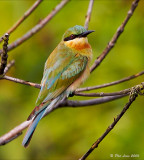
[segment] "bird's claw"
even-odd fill
[[[74,96],[74,92],[70,92],[69,95],[69,97],[73,97]]]

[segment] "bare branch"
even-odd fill
[[[15,41],[8,46],[8,51],[9,51],[15,48],[27,40],[40,30],[56,15],[69,1],[70,0],[63,0],[55,7],[57,8],[53,9],[51,13],[46,17],[42,20],[41,19],[40,23],[35,26],[24,35],[20,38]],[[0,55],[2,52],[2,50],[0,50]]]
[[[78,91],[76,91],[80,89],[77,89],[74,93],[74,95],[79,96],[95,97],[101,97],[108,96],[123,95],[128,94],[130,91],[130,89],[126,89],[121,91],[109,93],[102,93],[104,92],[98,93],[82,93]],[[31,86],[39,89],[41,88],[40,84],[35,83],[27,81],[25,81],[21,79],[16,78],[8,76],[4,75],[6,76],[4,76],[1,78],[0,79],[4,79],[18,83]],[[87,87],[88,90],[90,87]]]
[[[91,147],[79,160],[85,160],[91,153],[94,149],[98,147],[99,144],[107,135],[115,126],[117,123],[122,117],[127,110],[130,106],[135,100],[137,96],[137,94],[133,94],[133,95],[129,100],[129,101],[124,107],[120,114],[115,118],[114,119],[113,123],[110,125],[102,135],[101,137],[97,139],[97,140]]]
[[[0,145],[4,145],[18,137],[20,135],[21,135],[23,130],[28,127],[31,121],[25,121],[19,125],[7,133],[1,137],[0,138]]]
[[[120,80],[104,84],[90,87],[82,88],[75,89],[77,90],[74,93],[74,95],[81,96],[88,96],[92,97],[103,96],[107,96],[120,95],[124,93],[125,95],[129,89],[127,89],[122,91],[110,93],[89,93],[91,94],[85,93],[80,93],[83,91],[88,91],[97,89],[106,87],[117,84],[133,79],[144,74],[144,71],[140,72],[131,76],[124,78]],[[31,82],[16,78],[8,76],[4,76],[0,78],[0,79],[4,79],[18,83],[31,86],[37,88],[41,89],[39,88],[41,88],[40,84],[35,83]],[[10,64],[9,63],[5,69],[4,73],[8,72],[6,71],[9,67],[9,64],[11,68],[11,64],[12,66],[14,62],[13,60]]]
[[[97,89],[107,87],[121,83],[127,81],[131,80],[140,76],[144,74],[144,71],[142,71],[140,72],[135,74],[128,77],[126,77],[122,79],[112,82],[100,85],[90,87],[80,88],[79,88],[76,90],[77,92],[88,91]]]
[[[4,76],[1,78],[0,79],[4,79],[18,83],[31,86],[37,88],[41,89],[39,88],[41,88],[40,84],[34,83],[27,81],[26,81],[16,78],[8,76],[4,75],[6,76]]]
[[[1,60],[0,69],[0,76],[3,76],[4,70],[7,64],[7,59],[8,57],[7,52],[8,48],[7,47],[9,38],[9,34],[6,33],[2,39],[4,40],[3,48],[1,56]]]
[[[9,29],[6,33],[10,34],[11,33],[15,30],[16,30],[17,27],[30,15],[38,6],[43,0],[36,0],[36,1],[24,14],[13,26]],[[2,36],[0,39],[0,43],[2,40]]]
[[[87,13],[84,27],[87,29],[88,29],[88,26],[90,21],[92,9],[94,1],[95,0],[90,0],[88,9]]]
[[[103,93],[105,92],[97,93],[88,93],[76,92],[75,90],[74,95],[79,96],[92,97],[102,97],[109,96],[122,95],[129,94],[130,93],[130,89],[131,88],[127,89],[115,92],[109,93]]]
[[[78,101],[73,101],[67,100],[67,99],[62,101],[53,108],[50,110],[49,111],[47,114],[51,113],[54,109],[64,107],[81,107],[85,106],[96,105],[108,102],[114,100],[121,98],[127,95],[119,95],[117,96],[112,96],[101,98],[94,99],[90,100]],[[31,120],[29,121],[25,121],[10,131],[4,135],[0,137],[0,145],[2,145],[6,144],[16,138],[20,135],[21,135],[23,130],[28,127],[31,122]]]
[[[63,102],[64,104],[64,106],[79,107],[89,106],[89,107],[93,105],[96,105],[106,103],[110,101],[111,101],[121,98],[125,96],[127,96],[127,94],[125,95],[123,95],[109,96],[101,98],[92,99],[90,100],[76,101],[68,100]]]
[[[10,61],[6,67],[5,66],[4,74],[4,76],[15,63],[15,60],[11,60],[13,61]]]
[[[135,0],[132,4],[132,5],[129,11],[128,12],[128,13],[125,19],[120,26],[120,28],[119,26],[116,32],[113,36],[111,40],[106,47],[102,53],[94,63],[91,68],[91,72],[97,67],[98,67],[103,60],[110,51],[114,46],[122,32],[123,32],[126,25],[129,20],[133,14],[138,4],[139,0]]]

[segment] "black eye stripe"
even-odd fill
[[[73,34],[71,35],[70,36],[65,38],[64,41],[68,41],[76,38],[77,37],[79,36]]]
[[[68,41],[74,39],[78,37],[81,38],[82,37],[86,37],[88,35],[84,35],[82,32],[81,34],[75,35],[73,34],[68,37],[64,38],[64,41]],[[84,33],[85,33],[85,32],[84,31]]]

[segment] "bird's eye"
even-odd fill
[[[70,37],[71,39],[75,38],[75,35],[73,33]]]
[[[67,41],[72,40],[77,37],[76,35],[72,34],[68,37],[64,38],[64,41]]]

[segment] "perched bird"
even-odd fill
[[[90,45],[88,42],[87,35],[93,32],[93,30],[89,30],[87,31],[84,27],[77,25],[73,27],[68,29],[64,34],[62,38],[62,40],[50,55],[47,60],[45,64],[43,76],[41,83],[41,89],[36,102],[36,106],[30,115],[29,114],[28,120],[32,119],[32,121],[27,131],[22,143],[24,147],[27,147],[30,141],[38,123],[41,119],[41,118],[45,116],[47,112],[51,109],[60,101],[65,97],[67,97],[86,80],[90,73],[89,65],[90,61],[92,58],[92,50]]]

